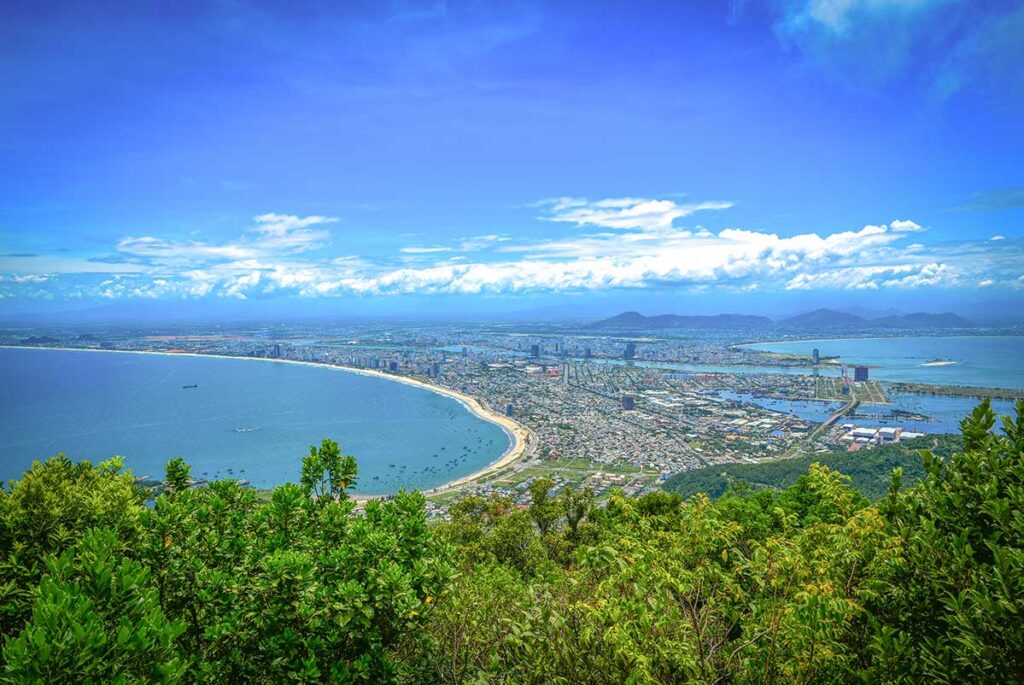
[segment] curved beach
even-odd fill
[[[510,418],[492,410],[473,397],[457,391],[423,382],[417,379],[389,374],[384,372],[347,366],[305,361],[202,353],[141,350],[114,350],[80,347],[55,347],[17,346],[3,346],[12,349],[81,351],[122,354],[155,355],[177,357],[195,357],[217,359],[229,359],[299,365],[375,377],[402,383],[443,395],[455,400],[477,417],[500,427],[509,439],[509,446],[498,459],[472,473],[425,491],[430,492],[447,491],[478,479],[508,466],[522,457],[526,450],[530,432],[527,428]],[[359,495],[358,499],[373,499],[381,495]]]

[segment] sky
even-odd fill
[[[582,317],[629,308],[650,313],[793,313],[817,306],[965,312],[988,305],[1024,311],[1024,0],[742,0],[710,2],[244,2],[0,2],[0,316],[75,310],[415,316],[555,311]]]

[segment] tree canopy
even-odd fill
[[[3,630],[0,681],[14,683],[279,683],[665,683],[1008,682],[1024,680],[1024,402],[999,423],[986,401],[962,423],[963,442],[945,455],[919,450],[920,480],[908,487],[900,468],[891,471],[883,496],[865,496],[839,471],[812,460],[786,488],[732,479],[718,498],[657,491],[634,499],[617,493],[599,503],[592,493],[535,480],[525,508],[500,495],[465,497],[451,506],[447,520],[429,523],[422,494],[404,492],[387,501],[356,502],[349,492],[357,477],[355,460],[327,440],[304,457],[301,482],[277,487],[265,498],[231,480],[194,487],[184,460],[169,462],[164,489],[151,506],[118,460],[93,465],[60,456],[38,463],[0,494],[0,619]]]

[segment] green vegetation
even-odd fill
[[[658,491],[637,499],[615,494],[601,507],[587,490],[552,491],[550,480],[535,480],[525,509],[501,497],[468,496],[451,505],[449,521],[428,526],[422,495],[405,493],[358,511],[346,493],[356,477],[354,462],[327,440],[304,459],[301,485],[280,486],[265,503],[232,481],[190,489],[188,466],[179,460],[168,465],[166,488],[150,509],[116,460],[93,466],[57,457],[34,467],[0,496],[0,613],[4,629],[0,683],[280,683],[680,683],[1013,682],[1024,677],[1024,404],[998,436],[987,402],[964,421],[962,444],[942,458],[923,450],[920,483],[904,489],[902,470],[892,472],[886,494],[874,505],[837,471],[815,462],[782,491],[735,482],[718,500]]]
[[[792,458],[753,464],[718,464],[676,474],[663,483],[662,489],[681,494],[685,499],[704,492],[713,499],[721,498],[734,484],[743,483],[756,489],[765,488],[780,490],[791,486],[807,473],[812,463],[819,463],[848,476],[852,487],[873,501],[887,494],[892,470],[902,468],[904,486],[909,486],[919,481],[925,474],[920,451],[927,450],[944,459],[949,457],[962,446],[959,435],[921,436],[910,440],[851,453],[844,451],[799,458]]]

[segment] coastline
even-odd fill
[[[0,347],[10,349],[70,351],[171,356],[176,357],[193,357],[290,364],[347,372],[399,382],[439,394],[455,400],[476,417],[499,426],[509,438],[509,446],[499,458],[470,474],[421,492],[425,495],[452,490],[479,479],[513,464],[525,454],[530,437],[530,431],[523,425],[483,405],[478,399],[460,392],[408,377],[394,375],[375,370],[339,365],[295,360],[188,352],[172,352],[149,350],[114,350],[79,347],[42,347],[23,345],[5,345]],[[379,499],[390,495],[365,495],[353,493],[353,499],[360,500]]]

